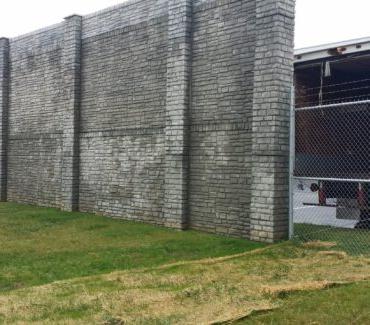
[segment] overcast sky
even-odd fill
[[[370,26],[369,22],[370,4],[370,0],[297,0],[296,33],[296,48],[304,47],[345,40],[362,37],[370,36]],[[13,37],[52,24],[60,22],[64,17],[74,13],[83,15],[113,5],[124,2],[123,0],[28,0],[0,0],[0,36],[9,37]]]

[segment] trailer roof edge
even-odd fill
[[[295,63],[298,63],[322,59],[334,57],[341,57],[339,56],[350,54],[362,52],[370,50],[370,37],[361,38],[344,41],[316,46],[297,49],[294,51],[294,55]]]

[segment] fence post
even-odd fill
[[[291,92],[291,98],[290,121],[290,142],[289,140],[290,147],[289,170],[289,239],[292,239],[294,235],[294,180],[293,176],[294,176],[295,152],[295,88],[293,84]]]

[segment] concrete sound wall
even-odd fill
[[[66,18],[63,23],[12,39],[0,38],[0,199],[5,200],[91,212],[182,229],[189,228],[271,242],[286,237],[288,229],[288,165],[289,113],[293,54],[294,0],[135,0],[83,17],[75,15]]]

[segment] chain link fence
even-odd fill
[[[318,240],[336,242],[338,247],[356,254],[370,254],[370,100],[352,101],[356,98],[350,98],[350,102],[325,103],[319,98],[319,105],[314,106],[306,105],[310,98],[307,92],[297,101],[292,116],[293,127],[292,131],[291,202],[291,211],[293,223],[293,238],[306,241]],[[326,91],[335,94],[338,88]]]

